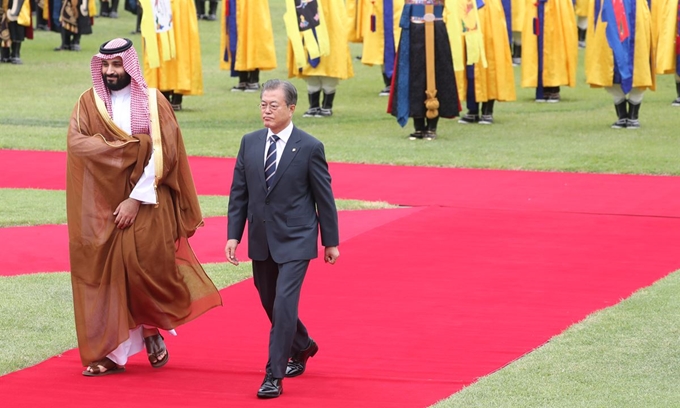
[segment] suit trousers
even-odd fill
[[[311,341],[306,328],[298,317],[298,308],[302,285],[310,260],[299,260],[278,264],[270,256],[264,261],[252,261],[254,283],[258,291],[263,306],[271,323],[269,346],[269,358],[266,369],[276,378],[283,378],[289,358],[298,352],[308,347]]]

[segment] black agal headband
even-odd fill
[[[125,44],[115,48],[106,48],[106,46],[110,41],[107,42],[101,45],[99,51],[101,54],[108,55],[116,54],[121,53],[131,48],[133,45],[132,41],[126,38],[122,38],[125,42]]]

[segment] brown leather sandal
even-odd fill
[[[87,367],[89,368],[81,373],[85,376],[91,377],[95,377],[102,376],[112,374],[121,373],[125,371],[125,366],[119,366],[114,362],[108,358],[104,358],[103,360],[93,362]]]
[[[157,334],[144,338],[145,346],[147,351],[149,363],[155,368],[159,368],[163,366],[168,362],[169,358],[169,353],[164,343],[163,338],[160,334]],[[162,358],[159,356],[163,356]]]

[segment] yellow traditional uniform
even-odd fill
[[[612,95],[618,120],[610,126],[616,129],[624,128],[635,129],[641,127],[638,117],[644,91],[655,88],[654,61],[654,48],[650,12],[646,0],[627,0],[622,3],[623,8],[619,8],[607,3],[596,9],[595,1],[591,0],[589,7],[587,44],[586,49],[586,82],[592,87],[603,87]],[[611,38],[607,38],[608,24],[619,24],[618,21],[625,21],[627,25],[621,25],[608,34]],[[619,41],[621,45],[614,48],[610,47],[610,41]],[[603,12],[605,7],[615,9],[609,15]],[[635,12],[633,15],[629,7],[634,2]],[[617,21],[607,22],[607,18],[613,18]],[[634,44],[629,43],[634,39]]]
[[[655,0],[652,6],[652,20],[653,38],[653,42],[656,46],[656,74],[677,74],[677,56],[678,16],[678,0]]]
[[[329,53],[326,55],[322,55],[318,66],[312,67],[308,62],[300,70],[295,61],[299,56],[295,54],[290,38],[288,44],[288,50],[287,57],[289,77],[295,77],[302,78],[310,76],[323,76],[341,79],[347,79],[353,77],[353,70],[347,38],[348,38],[348,23],[346,17],[347,14],[344,2],[335,0],[317,0],[322,7],[323,12],[322,21],[328,36]]]
[[[300,10],[296,9],[294,0],[286,0],[287,11],[284,17],[288,38],[287,62],[289,77],[303,78],[307,83],[310,107],[302,117],[314,117],[331,116],[336,87],[339,80],[348,79],[354,75],[348,41],[349,31],[349,22],[344,1],[332,0],[306,0]],[[320,97],[322,90],[324,97],[323,103],[320,107]],[[319,13],[310,13],[316,9]]]
[[[576,16],[581,17],[586,17],[588,16],[588,12],[589,0],[575,0],[574,9]]]
[[[404,4],[404,0],[360,0],[364,5],[362,9],[363,15],[360,19],[363,25],[361,30],[363,41],[361,60],[363,64],[371,66],[381,64],[383,80],[385,86],[379,94],[387,97],[390,93],[391,80],[393,72],[400,32],[399,22]],[[392,10],[385,10],[389,6]],[[387,16],[390,21],[385,21]]]
[[[522,36],[522,74],[521,87],[539,87],[539,51],[543,57],[542,83],[543,87],[557,87],[565,85],[572,87],[576,86],[577,53],[578,47],[577,40],[578,36],[574,11],[571,0],[548,0],[544,5],[544,20],[539,23],[543,30],[544,41],[542,50],[539,50],[538,37],[534,31],[538,16],[538,3],[531,3],[527,5]]]
[[[368,65],[380,65],[384,64],[385,41],[384,18],[384,1],[360,0],[364,3],[368,3],[368,6],[363,6],[363,11],[364,15],[362,19],[363,26],[362,30],[363,36],[362,63]],[[402,11],[404,5],[403,0],[393,0],[393,36],[395,47],[398,43],[400,32],[399,21]],[[371,29],[372,23],[372,16],[375,21],[374,29]]]
[[[592,0],[589,7],[588,30],[587,45],[585,55],[585,64],[586,82],[592,87],[611,87],[614,83],[614,57],[606,37],[606,29],[607,23],[600,20],[600,16],[595,16],[595,4]],[[637,13],[635,28],[635,43],[632,87],[646,89],[655,89],[655,78],[650,58],[653,54],[653,49],[650,12],[647,6],[646,0],[635,0]],[[595,25],[596,17],[599,22]]]
[[[346,0],[346,5],[348,20],[348,41],[354,43],[361,43],[363,40],[363,26],[364,28],[363,19],[364,15],[363,8],[366,0]]]
[[[512,32],[521,32],[524,26],[525,20],[525,11],[530,0],[511,0],[512,27]]]
[[[170,0],[172,12],[172,25],[169,42],[174,43],[174,55],[168,55],[165,49],[157,67],[154,63],[149,52],[151,48],[149,42],[161,43],[166,41],[161,34],[155,33],[154,18],[153,13],[144,13],[142,21],[142,34],[145,40],[144,55],[144,75],[149,87],[157,88],[164,92],[170,91],[175,95],[203,95],[203,82],[200,43],[196,10],[194,0]],[[152,10],[151,0],[142,0],[144,10]],[[172,101],[174,109],[178,109],[176,101]],[[164,45],[159,48],[168,48]],[[177,99],[181,101],[181,96]]]
[[[484,48],[487,64],[486,68],[481,62],[474,65],[475,102],[483,102],[491,100],[506,101],[516,101],[516,95],[513,70],[504,11],[500,0],[485,0],[485,5],[479,9],[480,24],[483,35]],[[459,94],[464,101],[468,82],[464,70],[456,70],[456,77]]]
[[[232,69],[231,58],[234,62],[233,68],[237,71],[270,70],[277,68],[271,16],[267,0],[236,0],[236,10],[228,10],[236,15],[236,34],[237,42],[234,55],[229,48],[231,32],[227,30],[226,18],[221,18],[221,44],[220,69],[227,70]],[[229,0],[224,0],[223,7],[227,4]]]

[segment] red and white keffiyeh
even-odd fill
[[[133,46],[131,40],[123,38],[117,38],[104,43],[100,48],[100,52],[94,56],[91,61],[91,73],[95,92],[104,102],[109,115],[112,118],[113,117],[110,91],[105,84],[102,75],[102,61],[121,57],[123,62],[123,66],[125,70],[131,78],[131,94],[130,98],[131,104],[131,130],[132,134],[150,134],[150,112],[148,102],[148,87],[142,73],[137,54]]]

